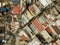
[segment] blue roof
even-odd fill
[[[10,0],[10,1],[15,3],[20,1],[18,0]]]
[[[6,7],[2,7],[2,12],[6,12]]]

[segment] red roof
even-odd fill
[[[33,24],[40,30],[38,31],[42,31],[43,30],[42,25],[41,26],[36,18],[33,22]]]
[[[49,34],[50,33],[52,32],[49,26],[48,28],[47,26],[46,30]]]
[[[20,10],[19,6],[13,6],[13,14],[20,14]]]
[[[21,37],[24,42],[27,38],[25,35],[22,35]]]

